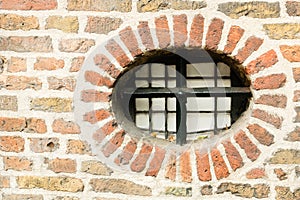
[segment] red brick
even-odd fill
[[[154,46],[152,37],[149,26],[148,27],[148,22],[146,21],[140,21],[138,27],[138,31],[143,44],[145,46],[146,50],[153,50],[154,48]]]
[[[60,146],[58,138],[30,138],[30,147],[31,151],[35,152],[36,153],[52,152],[56,151],[59,147]]]
[[[284,58],[291,62],[300,62],[300,45],[295,45],[291,46],[287,45],[281,45],[280,48],[280,50]]]
[[[136,172],[140,172],[144,170],[146,166],[146,164],[151,154],[153,147],[151,145],[144,143],[138,155],[134,161],[132,162],[130,167],[132,171]]]
[[[295,82],[300,82],[300,68],[293,68],[293,75]]]
[[[188,151],[183,152],[180,156],[180,171],[181,177],[183,182],[188,182],[188,183],[192,182],[192,171],[191,167],[190,152]]]
[[[184,14],[180,14],[182,15],[177,15],[173,16],[173,23],[174,39],[174,43],[175,47],[182,47],[184,46],[187,39],[187,16]]]
[[[87,121],[91,123],[91,124],[95,124],[95,123],[110,117],[111,115],[109,111],[104,109],[100,109],[98,110],[97,110],[85,113],[85,115],[83,117],[84,121]]]
[[[117,122],[114,120],[112,120],[108,122],[99,129],[93,134],[93,139],[99,143],[103,142],[102,141],[106,136],[111,134],[117,127]]]
[[[4,168],[4,170],[9,170],[24,171],[30,171],[32,170],[32,166],[33,162],[26,158],[22,157],[11,156],[9,157],[7,156],[3,158]]]
[[[243,160],[236,148],[233,145],[230,141],[226,141],[222,143],[225,149],[225,151],[226,155],[231,167],[233,170],[234,171],[239,168],[243,166],[244,165]]]
[[[295,119],[294,117],[294,122],[297,122],[295,123],[300,122],[300,107],[295,107],[296,115]]]
[[[94,85],[99,86],[105,86],[109,87],[109,88],[113,86],[114,81],[107,77],[105,77],[98,73],[93,71],[86,71],[85,74],[85,80],[89,82]]]
[[[128,165],[133,156],[135,151],[136,151],[137,147],[137,142],[135,140],[131,140],[125,147],[122,152],[123,153],[121,153],[115,158],[114,162],[118,165]]]
[[[26,126],[26,122],[25,118],[14,118],[4,117],[0,117],[0,131],[5,131],[9,132],[22,131]]]
[[[56,9],[57,7],[57,1],[55,0],[46,0],[48,1],[42,0],[2,0],[0,5],[0,9],[7,10],[49,10]]]
[[[243,150],[244,149],[247,156],[251,161],[255,161],[259,156],[261,153],[261,152],[257,147],[247,136],[243,131],[241,131],[234,136],[234,137],[236,141],[240,146]]]
[[[24,147],[25,141],[22,137],[16,136],[1,136],[0,139],[0,149],[1,151],[10,152],[22,152],[24,151]]]
[[[84,62],[85,58],[84,56],[78,56],[80,57],[76,57],[72,59],[71,66],[69,71],[72,72],[78,72],[81,68]]]
[[[283,95],[262,95],[257,99],[256,98],[255,103],[258,104],[262,104],[271,106],[281,108],[285,108],[287,103],[287,97]]]
[[[166,16],[161,16],[156,18],[155,19],[156,32],[156,36],[157,38],[159,43],[159,47],[162,49],[167,48],[170,44],[171,41],[170,36],[169,30],[168,21]]]
[[[165,178],[169,179],[173,181],[176,179],[176,156],[175,152],[173,152],[169,154],[169,158],[167,159],[169,159],[165,170]]]
[[[272,66],[278,62],[278,58],[276,53],[274,50],[270,50],[262,55],[256,59],[250,62],[246,67],[245,72],[248,74],[253,74],[258,73],[258,72],[263,70]]]
[[[10,177],[8,176],[0,176],[0,188],[9,188],[10,186]]]
[[[70,77],[59,78],[52,76],[47,78],[48,84],[48,89],[51,90],[67,90],[73,92],[75,89],[76,83],[76,79],[74,77],[68,76]]]
[[[112,31],[118,29],[123,22],[123,20],[119,18],[104,17],[92,16],[88,16],[88,19],[87,24],[85,28],[85,32],[100,34],[107,34]]]
[[[294,94],[293,101],[296,102],[300,101],[300,90],[296,90],[295,92],[294,90]]]
[[[198,151],[195,152],[196,157],[197,169],[197,174],[200,181],[210,181],[212,178],[210,169],[209,158],[207,153],[203,153]]]
[[[72,121],[67,121],[61,118],[59,119],[55,119],[52,124],[52,128],[53,132],[65,134],[78,134],[80,133],[80,129],[79,125]]]
[[[262,45],[263,41],[263,39],[255,37],[256,36],[252,36],[247,39],[247,40],[244,47],[238,51],[238,53],[235,57],[235,58],[239,63],[243,63],[254,51],[258,50],[258,48]]]
[[[37,118],[30,118],[26,120],[26,127],[25,132],[36,133],[46,133],[47,131],[47,127],[45,121],[45,120]]]
[[[39,57],[34,65],[34,69],[37,70],[55,70],[64,68],[64,61],[61,59],[51,58]]]
[[[60,172],[69,173],[75,173],[76,171],[76,161],[71,159],[65,159],[55,158],[57,159],[50,160],[47,168],[56,173],[62,173]]]
[[[252,169],[246,173],[246,178],[251,179],[259,179],[265,177],[266,177],[265,170],[266,169],[260,168],[255,168],[253,169]]]
[[[256,78],[253,83],[253,88],[257,90],[266,89],[276,89],[284,86],[285,82],[286,82],[286,78],[285,74],[272,74],[267,76]]]
[[[7,71],[12,73],[21,72],[25,72],[27,69],[27,59],[25,58],[11,57],[11,58],[8,63],[7,70]]]
[[[40,90],[42,86],[42,84],[41,80],[35,77],[19,76],[14,76],[10,75],[12,76],[7,76],[5,82],[1,83],[1,80],[0,83],[0,88],[3,87],[7,89],[8,90],[23,90],[27,89]]]
[[[224,21],[220,19],[216,18],[214,18],[211,22],[211,23],[208,28],[208,31],[206,37],[206,46],[205,48],[209,50],[213,50],[214,51],[218,49],[218,45],[221,39],[223,26],[224,26]]]
[[[274,143],[274,136],[271,134],[264,128],[257,124],[252,124],[247,127],[247,128],[250,132],[260,143],[264,145],[269,146]]]
[[[165,157],[166,152],[167,151],[161,148],[156,146],[155,149],[154,155],[150,163],[146,173],[145,175],[148,176],[152,176],[156,177],[158,174],[161,168],[162,163]]]
[[[296,141],[300,141],[300,127],[297,126],[293,131],[288,134],[287,140],[290,141],[294,141],[292,142]]]
[[[282,170],[284,169],[278,168],[273,170],[275,171],[274,172],[279,180],[285,180],[289,177],[287,177],[287,173]]]
[[[101,69],[102,69],[110,75],[111,77],[116,78],[118,77],[121,72],[120,70],[116,68],[106,56],[102,54],[97,54],[94,58],[94,63]]]
[[[223,52],[226,54],[231,54],[235,48],[237,44],[240,40],[244,33],[244,29],[243,29],[238,26],[231,26],[231,28],[230,28],[227,40],[227,43],[225,47],[224,48]]]
[[[112,39],[108,41],[105,47],[110,54],[115,58],[122,68],[126,66],[131,62],[130,58],[129,58],[121,47],[115,40]]]
[[[300,2],[292,1],[286,1],[286,6],[287,12],[289,15],[290,16],[300,16]]]
[[[81,100],[84,102],[109,102],[111,98],[111,93],[109,92],[101,92],[97,90],[89,89],[91,90],[83,90],[81,93]]]
[[[107,157],[108,157],[119,148],[122,144],[125,136],[125,132],[122,130],[120,131],[107,143],[105,145],[102,149],[103,154]]]
[[[77,39],[62,39],[59,43],[59,47],[58,47],[61,52],[79,53],[85,53],[89,51],[91,47],[92,47],[95,45],[95,41],[93,39],[79,38]]]
[[[136,38],[134,32],[133,34],[132,28],[128,26],[128,27],[124,28],[126,29],[121,30],[119,34],[121,39],[126,46],[127,48],[130,52],[133,57],[137,57],[136,56],[141,54],[142,52],[140,48],[139,47],[138,42]]]
[[[257,109],[256,109],[252,111],[252,117],[254,117],[261,120],[266,122],[274,126],[279,129],[281,126],[282,122],[282,118],[277,116],[278,115],[274,115],[270,114],[267,112],[263,110]]]
[[[189,46],[192,47],[201,47],[202,45],[203,34],[204,28],[204,19],[202,15],[198,14],[194,16],[191,27],[190,33]]]
[[[213,163],[215,173],[216,177],[218,180],[226,177],[229,175],[229,172],[225,162],[220,152],[215,148],[211,150],[211,155]]]
[[[72,140],[68,140],[67,145],[67,149],[66,153],[71,154],[90,155],[91,155],[91,151],[90,147],[87,143],[87,142],[79,140],[75,140],[71,139]]]

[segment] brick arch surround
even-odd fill
[[[286,81],[286,74],[270,68],[275,67],[279,59],[275,50],[269,49],[264,44],[266,39],[251,34],[244,28],[231,22],[226,22],[219,18],[206,19],[200,13],[188,17],[184,14],[178,15],[163,15],[147,21],[140,21],[133,25],[125,27],[119,31],[116,37],[110,38],[97,49],[85,63],[81,70],[82,81],[86,84],[77,86],[77,92],[79,96],[75,97],[75,106],[76,116],[83,131],[82,137],[90,143],[95,154],[99,155],[103,162],[121,169],[147,176],[160,177],[181,182],[204,181],[211,181],[223,179],[235,174],[238,169],[246,165],[250,165],[261,157],[264,158],[263,154],[268,154],[268,147],[274,144],[274,136],[271,132],[282,129],[283,118],[278,110],[286,107],[287,101],[286,97],[281,93]],[[202,48],[226,55],[234,59],[244,68],[246,75],[250,80],[253,99],[248,119],[237,128],[228,130],[227,137],[222,138],[211,147],[199,150],[195,145],[183,150],[170,150],[162,146],[133,138],[118,124],[112,111],[111,95],[114,84],[123,71],[135,58],[149,51],[159,49],[178,48],[176,47],[195,48]]]

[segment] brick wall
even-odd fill
[[[120,199],[191,199],[246,199],[300,199],[300,103],[300,66],[300,3],[295,1],[217,1],[113,0],[109,1],[93,0],[1,0],[0,5],[0,187],[1,198],[5,200],[20,199],[56,200],[69,199],[113,200]],[[227,131],[227,135],[207,145],[201,142],[185,147],[172,147],[138,139],[126,132],[116,120],[111,108],[111,95],[115,82],[120,75],[135,58],[155,49],[175,48],[203,48],[231,58],[238,64],[243,74],[250,80],[253,99],[244,121]]]

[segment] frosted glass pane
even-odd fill
[[[174,65],[168,65],[166,66],[167,68],[168,76],[171,77],[176,77],[176,66]]]
[[[168,113],[168,117],[167,121],[168,125],[167,124],[168,131],[175,132],[176,130],[176,113]]]
[[[214,80],[210,79],[206,79],[208,80],[187,80],[187,87],[194,88],[212,87],[214,87]]]
[[[136,126],[143,129],[149,129],[149,114],[143,113],[139,113],[137,114],[136,115]]]
[[[136,77],[148,77],[149,75],[149,64],[144,64],[146,65],[143,65],[140,67],[139,68],[136,72],[135,75],[136,73]]]
[[[165,80],[151,80],[152,87],[165,87]]]
[[[213,111],[214,109],[214,98],[210,97],[204,98],[200,98],[197,97],[193,98],[188,98],[187,101],[187,111]]]
[[[151,65],[151,73],[152,77],[165,77],[165,65],[161,64],[154,63],[152,64]]]
[[[136,80],[135,83],[137,88],[144,87],[149,87],[149,84],[147,80]]]
[[[202,76],[206,76],[213,77],[214,75],[214,71],[215,63],[195,63],[191,64],[187,64],[187,76],[193,77]]]
[[[163,111],[165,110],[165,99],[163,98],[153,98],[152,101],[152,110],[156,110]]]
[[[136,110],[139,111],[148,111],[149,109],[149,102],[147,98],[140,98],[136,99]]]
[[[176,80],[168,80],[168,88],[175,88],[176,86]]]
[[[217,64],[218,72],[218,76],[230,76],[230,67],[224,63],[220,63],[222,62],[218,63]]]
[[[218,101],[217,108],[218,111],[230,111],[231,109],[231,98],[229,97],[219,97],[217,101]]]
[[[217,82],[218,87],[231,87],[231,80],[229,79],[218,79]]]
[[[168,98],[167,101],[167,105],[168,111],[176,111],[176,99],[174,98]]]
[[[231,126],[231,122],[230,115],[229,113],[218,113],[218,117],[217,121],[218,123],[217,127],[220,128],[224,128],[229,127]]]
[[[153,113],[152,116],[152,126],[153,130],[165,131],[165,117],[164,113]]]
[[[190,132],[196,132],[200,131],[209,130],[213,129],[214,125],[214,114],[212,113],[188,113],[187,116],[187,131]]]

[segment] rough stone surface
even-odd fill
[[[253,81],[253,85],[254,89],[258,90],[269,89],[276,89],[284,86],[286,82],[286,78],[285,74],[271,74],[273,75],[268,75],[263,77],[259,77]]]
[[[230,192],[235,195],[238,196],[246,198],[252,198],[250,197],[261,198],[267,198],[269,195],[270,191],[270,187],[265,184],[257,184],[253,186],[252,186],[249,184],[240,184],[230,183],[224,182],[226,183],[221,183],[216,192],[217,194],[221,194],[225,192]]]
[[[9,188],[10,186],[10,177],[8,176],[0,176],[0,188]]]
[[[218,45],[221,39],[223,27],[224,25],[224,21],[220,19],[216,18],[214,18],[211,22],[209,26],[208,31],[206,37],[206,44],[205,48],[209,50],[213,50],[214,51],[218,49]]]
[[[291,16],[300,16],[300,2],[294,1],[287,1],[286,4],[287,13]]]
[[[12,118],[4,117],[0,117],[0,131],[5,131],[9,132],[22,131],[26,126],[26,119],[24,118]]]
[[[79,28],[79,24],[78,19],[77,17],[69,16],[65,17],[57,16],[51,16],[46,19],[46,24],[45,28],[48,29],[57,29],[67,33],[77,33]]]
[[[277,55],[275,51],[274,50],[270,50],[262,55],[256,59],[250,62],[246,67],[245,72],[248,74],[253,74],[258,73],[258,72],[270,67],[277,63],[278,61]]]
[[[67,148],[66,153],[68,154],[72,154],[87,155],[91,155],[91,151],[90,146],[87,144],[88,143],[80,140],[76,140],[70,139],[72,140],[68,140],[67,144]]]
[[[269,161],[269,163],[274,164],[300,164],[300,152],[299,150],[289,149],[280,149],[279,151],[275,152]]]
[[[17,111],[18,109],[18,101],[16,96],[11,96],[3,95],[5,96],[0,96],[0,110],[6,110]]]
[[[98,175],[110,176],[112,172],[112,170],[102,163],[98,161],[90,160],[86,161],[83,161],[81,165],[81,170],[82,172],[86,172],[91,174]]]
[[[25,141],[24,139],[18,136],[1,136],[0,139],[0,149],[1,151],[10,152],[18,152],[16,153],[22,152],[24,151],[24,147]]]
[[[119,18],[103,17],[96,17],[90,16],[89,15],[87,24],[85,28],[85,32],[100,34],[108,34],[108,33],[117,29],[118,29],[123,22],[123,20]]]
[[[70,11],[91,11],[108,12],[112,11],[125,12],[131,12],[132,2],[131,0],[114,0],[108,1],[96,0],[92,1],[88,0],[68,0],[68,2],[67,9]]]
[[[210,185],[205,185],[201,187],[200,191],[202,195],[212,195],[213,193],[213,187]]]
[[[269,113],[263,110],[259,109],[254,109],[252,113],[252,117],[254,117],[261,120],[266,122],[270,124],[279,129],[281,126],[282,122],[282,118],[274,114],[273,116],[273,114],[269,114]],[[271,137],[269,140],[270,141]]]
[[[274,172],[278,179],[281,180],[285,180],[289,177],[287,177],[287,173],[283,171],[284,170],[280,168],[276,168],[275,170],[274,168]]]
[[[135,57],[141,54],[142,52],[139,46],[138,42],[132,29],[130,26],[125,27],[127,28],[122,29],[119,33],[119,35],[121,39],[133,57]]]
[[[39,90],[42,88],[42,83],[40,79],[36,77],[18,76],[12,75],[8,75],[10,76],[3,77],[3,81],[4,82],[0,81],[0,89],[3,88],[7,89],[8,90],[24,90],[28,89]]]
[[[169,1],[165,0],[150,0],[152,1],[144,0],[138,0],[137,5],[138,12],[156,12],[160,10],[172,9],[177,10],[193,10],[200,9],[206,7],[206,5],[205,1],[187,1],[173,0]]]
[[[7,71],[12,73],[19,72],[25,72],[27,69],[27,60],[26,58],[12,57],[11,58],[8,62]]]
[[[249,131],[261,144],[268,146],[269,146],[274,143],[274,136],[271,134],[264,128],[257,124],[251,124],[247,127]]]
[[[44,200],[43,195],[37,195],[21,194],[3,194],[2,198],[3,196],[3,199],[1,200]]]
[[[48,1],[40,0],[33,0],[35,1],[29,0],[2,0],[0,5],[0,9],[9,10],[51,10],[57,8],[57,0],[46,0]]]
[[[31,138],[30,141],[30,147],[31,151],[35,152],[35,153],[52,152],[56,151],[59,147],[60,146],[58,138]]]
[[[80,132],[80,127],[75,122],[71,121],[67,121],[61,118],[59,119],[54,120],[52,124],[52,128],[53,132],[55,132],[65,134],[79,134]]]
[[[64,39],[59,42],[59,50],[62,52],[69,52],[84,53],[88,52],[92,46],[93,47],[95,45],[95,41],[91,39],[80,38],[78,39]]]
[[[183,187],[166,187],[165,190],[165,194],[168,195],[178,196],[185,197],[191,197],[192,195],[192,188],[190,187],[187,188]]]
[[[236,148],[233,145],[230,141],[226,141],[222,143],[225,149],[226,155],[230,164],[231,167],[234,171],[239,168],[243,166],[244,165],[243,160]]]
[[[64,172],[65,173],[75,173],[76,171],[76,161],[71,159],[65,159],[55,158],[57,159],[50,160],[48,164],[48,169],[52,170],[53,172],[58,173]]]
[[[263,41],[263,39],[253,36],[252,36],[248,38],[245,43],[245,46],[239,50],[237,56],[236,54],[235,58],[239,63],[243,63],[253,52],[258,50],[258,48],[262,45]]]
[[[291,46],[287,45],[281,45],[280,48],[280,50],[284,58],[291,62],[300,62],[300,45],[295,45]]]
[[[71,112],[73,108],[72,107],[72,99],[56,98],[38,98],[31,100],[30,105],[30,106],[32,110],[35,110],[49,112],[56,112],[60,113],[61,112]]]
[[[204,17],[201,15],[199,14],[194,16],[191,27],[190,32],[189,46],[194,47],[201,47],[202,45],[203,34],[204,28]]]
[[[27,17],[14,14],[1,14],[0,17],[0,27],[1,29],[10,30],[22,30],[26,31],[39,28],[39,22],[37,18],[33,16],[29,16]]]
[[[68,90],[72,92],[75,90],[76,83],[76,79],[73,77],[69,77],[59,78],[52,76],[47,78],[48,84],[48,89],[53,90]]]
[[[33,162],[30,160],[24,157],[8,156],[7,156],[3,158],[4,168],[4,170],[8,170],[25,171],[30,171],[32,170],[32,166]]]
[[[287,103],[287,97],[283,95],[262,95],[257,99],[256,98],[255,103],[258,104],[262,104],[271,106],[281,108],[285,108]]]
[[[85,57],[83,56],[78,56],[80,57],[76,57],[72,59],[72,61],[71,66],[69,71],[72,72],[78,72],[81,68],[85,59]]]
[[[243,150],[244,149],[247,156],[250,160],[254,161],[258,158],[261,153],[261,152],[257,147],[249,138],[243,131],[241,131],[234,136],[234,137],[236,141],[240,146]]]
[[[277,40],[284,39],[299,39],[300,37],[299,35],[300,31],[300,24],[292,23],[284,23],[280,24],[264,24],[263,27],[269,38]]]
[[[255,168],[253,169],[252,169],[246,173],[246,178],[251,179],[258,179],[266,177],[266,173],[264,168]]]
[[[231,54],[235,48],[238,42],[239,42],[245,31],[245,30],[238,26],[232,26],[229,31],[229,32],[226,45],[224,48],[223,52],[227,54]]]
[[[276,194],[276,200],[294,200],[299,199],[299,194],[300,188],[297,188],[293,193],[289,187],[280,186],[276,186],[275,188]]]
[[[37,70],[53,70],[62,69],[64,66],[64,60],[60,59],[53,58],[39,57],[34,65],[34,69]]]
[[[297,126],[293,131],[289,133],[287,138],[286,139],[286,140],[291,141],[300,141],[300,127]]]
[[[47,131],[47,126],[44,119],[34,118],[29,118],[27,119],[26,120],[26,126],[24,130],[25,132],[32,133],[46,133]]]

